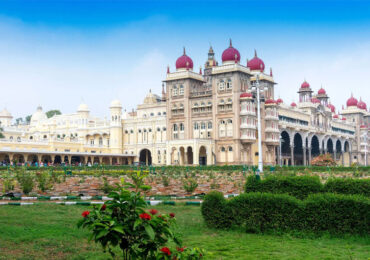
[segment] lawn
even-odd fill
[[[205,226],[200,213],[200,208],[196,206],[155,206],[160,212],[175,212],[178,224],[178,230],[181,234],[185,245],[194,247],[198,246],[204,248],[208,253],[207,259],[368,259],[370,255],[370,237],[357,237],[333,238],[326,236],[318,238],[299,238],[288,235],[270,235],[248,234],[238,231],[222,231],[209,229]],[[81,212],[90,208],[85,206],[64,206],[52,204],[42,204],[44,205],[18,206],[0,206],[0,259],[108,259],[109,255],[102,252],[99,246],[87,241],[88,231],[77,229],[76,222],[81,216]]]

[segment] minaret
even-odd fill
[[[215,54],[211,45],[208,52],[208,58],[205,64],[205,68],[207,69],[211,68],[215,66],[218,66],[218,62],[215,59]]]
[[[162,83],[162,97],[161,101],[164,102],[166,101],[166,95],[164,83]]]
[[[112,153],[122,153],[123,147],[123,141],[122,110],[122,105],[120,101],[118,100],[113,100],[110,105],[110,141],[109,146],[111,150]]]

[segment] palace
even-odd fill
[[[5,109],[0,112],[0,121],[4,137],[0,141],[0,161],[6,162],[15,161],[21,163],[25,162],[80,163],[129,164],[139,162],[150,165],[186,165],[241,164],[256,165],[258,161],[258,138],[262,141],[262,155],[264,164],[309,165],[313,157],[323,153],[330,153],[338,164],[349,165],[355,162],[362,165],[368,164],[370,117],[366,103],[351,96],[340,112],[336,113],[336,108],[329,101],[329,97],[322,87],[315,93],[308,82],[304,81],[298,89],[299,102],[287,105],[281,98],[275,99],[275,83],[271,69],[266,73],[264,63],[256,54],[243,65],[239,51],[233,47],[230,39],[230,46],[222,53],[220,65],[211,46],[204,68],[194,71],[192,59],[185,52],[176,60],[176,70],[172,72],[167,68],[166,79],[162,82],[162,95],[156,95],[150,92],[136,110],[129,112],[122,112],[122,103],[118,100],[112,101],[109,107],[110,115],[108,119],[101,119],[91,116],[87,104],[80,104],[76,113],[58,115],[48,118],[40,106],[32,116],[29,124],[13,124],[11,114]],[[261,136],[258,135],[258,111],[261,117]],[[257,103],[257,93],[261,101]]]

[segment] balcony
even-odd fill
[[[242,123],[240,126],[241,129],[254,129],[255,131],[256,127],[257,126],[250,124]]]

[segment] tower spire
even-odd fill
[[[256,58],[257,56],[257,52],[255,48],[254,53]]]
[[[183,55],[186,55],[186,51],[184,46],[183,49]]]
[[[230,37],[229,42],[230,40],[230,46],[228,47],[232,47],[232,39]]]

